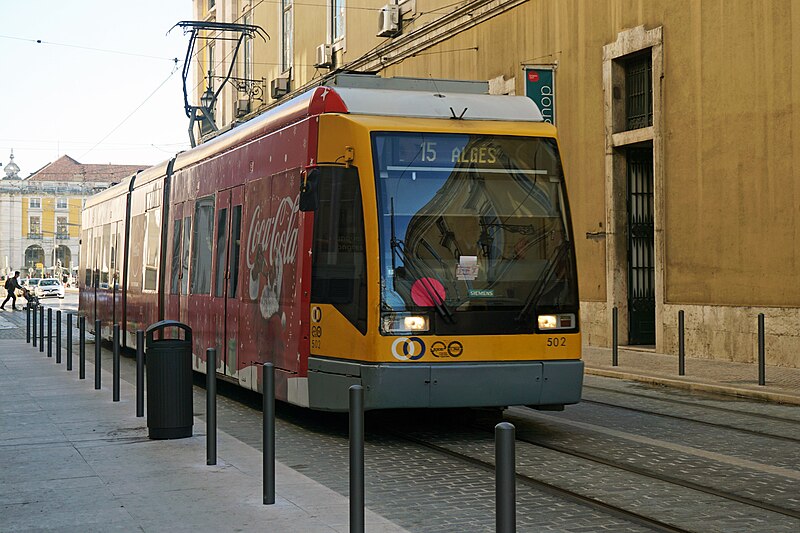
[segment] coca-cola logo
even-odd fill
[[[283,265],[295,262],[298,235],[297,220],[299,208],[299,195],[293,199],[289,197],[283,198],[273,216],[262,218],[262,208],[259,204],[253,212],[249,227],[246,258],[248,268],[252,271],[260,261],[260,257],[268,264],[264,266],[276,265],[276,261],[282,261]]]

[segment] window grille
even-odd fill
[[[629,59],[625,65],[626,91],[626,130],[632,130],[651,126],[653,122],[652,111],[652,62],[649,48],[646,53],[637,55]]]

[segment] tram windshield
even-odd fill
[[[382,327],[385,333],[398,330],[396,316],[425,313],[438,324],[456,324],[471,311],[506,310],[501,321],[531,324],[531,314],[540,309],[577,311],[577,295],[574,263],[562,171],[556,141],[548,138],[391,132],[373,134],[380,230]],[[503,325],[486,326],[492,331],[503,330]]]

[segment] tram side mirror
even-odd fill
[[[299,210],[303,212],[312,212],[317,210],[319,204],[318,189],[320,170],[315,168],[308,172],[304,180],[301,181],[301,185],[299,201]]]

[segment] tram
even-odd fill
[[[124,345],[134,346],[136,331],[165,318],[181,321],[193,328],[193,369],[206,373],[205,348],[216,347],[218,377],[261,391],[259,365],[274,363],[277,399],[318,410],[347,411],[349,385],[363,385],[365,409],[530,406],[557,410],[580,400],[583,375],[575,249],[556,132],[529,98],[488,95],[486,83],[342,74],[195,148],[137,174],[87,200],[82,217],[80,307],[90,324],[100,318],[103,338],[110,338],[113,324],[120,323]]]

